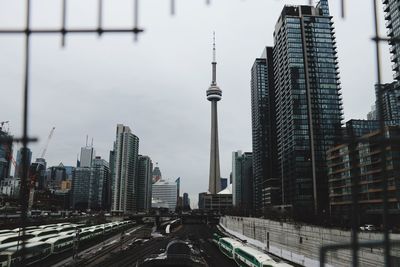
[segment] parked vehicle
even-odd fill
[[[366,224],[362,226],[361,225],[360,230],[365,231],[376,231],[377,229],[374,225],[370,224]]]

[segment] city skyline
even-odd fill
[[[153,17],[142,23],[149,32],[139,38],[137,45],[124,37],[84,38],[68,37],[65,50],[59,49],[59,39],[34,38],[33,54],[32,99],[32,120],[31,131],[34,136],[39,136],[41,141],[32,147],[34,161],[43,145],[49,128],[54,124],[58,129],[50,145],[47,158],[49,167],[62,162],[66,165],[74,165],[77,150],[83,145],[83,137],[87,134],[94,137],[94,147],[102,157],[107,158],[107,151],[111,150],[114,128],[117,123],[129,125],[136,134],[141,137],[141,151],[151,156],[153,160],[159,162],[165,177],[172,178],[180,176],[184,178],[183,190],[192,196],[207,188],[209,123],[209,104],[198,100],[197,95],[204,97],[204,86],[209,82],[209,34],[215,29],[219,34],[219,51],[225,51],[219,54],[221,65],[219,73],[221,87],[230,89],[224,91],[225,100],[219,112],[224,119],[220,124],[220,139],[221,177],[229,177],[231,163],[230,159],[231,152],[236,150],[251,151],[251,143],[249,77],[248,73],[254,59],[259,56],[260,48],[268,44],[272,44],[272,30],[280,11],[285,3],[296,4],[304,3],[307,1],[277,1],[269,4],[255,3],[234,3],[231,16],[240,14],[239,9],[245,7],[252,12],[257,12],[256,6],[271,6],[270,22],[260,26],[260,32],[253,24],[255,36],[267,36],[268,40],[253,40],[253,44],[243,41],[232,49],[225,49],[234,43],[227,26],[217,18],[217,13],[228,3],[214,4],[209,7],[199,3],[203,8],[196,18],[205,19],[210,13],[213,19],[198,33],[202,44],[189,50],[182,46],[175,47],[183,38],[171,32],[172,38],[166,44],[171,48],[178,49],[180,55],[191,56],[193,49],[200,54],[191,65],[196,72],[185,70],[186,60],[177,62],[178,70],[191,78],[182,82],[180,77],[172,79],[173,73],[162,67],[155,72],[164,78],[160,83],[153,81],[149,87],[157,89],[155,95],[150,88],[141,90],[151,78],[143,79],[134,76],[132,80],[126,80],[125,75],[131,74],[132,70],[119,64],[126,60],[126,55],[136,55],[145,52],[145,56],[137,62],[134,56],[128,66],[136,70],[149,60],[147,56],[154,52],[154,38],[158,39],[157,34],[157,25],[152,25]],[[374,100],[375,63],[372,59],[370,66],[370,78],[356,86],[357,82],[351,83],[349,78],[364,79],[366,74],[348,71],[357,67],[349,65],[346,55],[352,49],[347,49],[343,31],[346,25],[356,28],[351,22],[355,4],[348,2],[348,13],[345,21],[340,18],[337,4],[331,1],[331,13],[335,18],[335,23],[343,88],[345,120],[352,118],[365,118]],[[122,54],[117,54],[114,63],[123,75],[119,77],[117,91],[108,88],[113,83],[108,81],[105,86],[98,84],[98,76],[109,70],[107,58],[101,58],[105,64],[103,68],[95,64],[84,64],[83,68],[90,68],[86,75],[88,81],[81,81],[77,78],[70,79],[61,75],[63,68],[70,68],[80,54],[76,49],[82,48],[88,61],[95,59],[113,43],[126,49]],[[162,22],[170,23],[172,27],[185,30],[184,21],[193,15],[193,10],[185,11],[179,9],[197,5],[183,4],[178,8],[176,17],[170,18],[166,9]],[[19,136],[20,108],[7,104],[0,109],[7,116],[4,120],[11,120],[11,130],[14,135]],[[62,63],[56,67],[55,78],[41,84],[43,77],[39,71],[48,70],[52,60],[44,54],[43,46],[51,49],[50,54]],[[384,82],[391,82],[392,73],[390,69],[389,54],[386,46],[383,56]],[[101,109],[107,104],[108,97],[118,104],[113,109],[123,106],[134,106],[138,103],[139,109],[134,108],[118,111],[107,109],[104,114]],[[13,83],[9,77],[2,77],[1,87],[18,88],[9,95],[18,99],[19,87]],[[2,53],[13,51],[18,55],[19,50],[10,48],[10,44],[20,43],[13,38],[6,39],[0,46],[5,49]],[[57,105],[57,100],[65,104],[64,98],[72,95],[67,88],[72,88],[72,94],[82,93],[82,100],[71,99],[70,105]],[[361,89],[369,98],[360,107],[358,98],[348,92]],[[2,75],[17,78],[20,71],[18,64],[11,64],[10,68]],[[38,107],[38,105],[60,110],[63,116],[44,114],[47,110]],[[168,80],[167,90],[176,86],[180,89],[169,91],[172,96],[160,97]],[[374,46],[368,38],[372,35],[372,30],[369,36],[364,35],[363,43],[367,46]],[[187,103],[180,103],[175,99],[179,93],[185,96]],[[51,105],[42,105],[41,101],[46,96]],[[4,56],[10,62],[14,62],[12,53]],[[91,110],[90,99],[95,102],[96,112]],[[237,61],[232,61],[232,52],[241,59]],[[149,49],[143,50],[149,43],[150,38],[153,44]],[[55,86],[61,89],[55,92],[48,90]],[[183,39],[186,46],[191,43],[187,41],[187,33]],[[163,122],[167,118],[181,123]],[[164,60],[171,60],[176,57],[165,56]],[[78,107],[80,112],[73,113],[74,107]],[[373,49],[367,53],[373,59]],[[187,155],[188,146],[194,151]],[[89,47],[94,47],[95,52],[88,51]],[[73,71],[71,77],[80,76]],[[98,94],[103,98],[93,97],[94,93]],[[40,113],[46,115],[44,119],[39,117]],[[166,144],[172,138],[174,144]],[[381,16],[382,29],[385,23]],[[241,50],[240,44],[247,48]],[[72,55],[72,61],[66,58]],[[144,112],[138,113],[145,106]],[[68,112],[71,117],[63,115]],[[125,112],[133,115],[126,116]],[[236,64],[241,66],[235,69]],[[364,11],[369,11],[368,6]]]

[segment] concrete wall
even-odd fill
[[[304,266],[319,266],[319,252],[321,247],[329,244],[342,243],[350,243],[351,234],[350,231],[324,228],[315,226],[286,223],[263,219],[241,217],[225,216],[220,219],[220,225],[231,233],[245,239],[250,243],[257,246],[263,250]],[[359,266],[366,267],[374,267],[383,266],[383,248],[362,248],[359,252]],[[352,255],[350,250],[341,250],[336,252],[331,252],[327,254],[327,266],[352,266]],[[359,234],[359,241],[376,240],[382,240],[383,235],[378,233],[363,232]],[[400,266],[400,247],[393,247],[391,251],[393,258],[393,266]],[[391,239],[400,240],[400,234],[391,234]]]

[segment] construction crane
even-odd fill
[[[33,205],[35,189],[35,185],[39,174],[40,164],[37,164],[36,170],[35,170],[31,173],[30,174],[29,193],[28,209],[31,210],[31,209]],[[41,154],[41,158],[44,158],[47,151],[48,146],[51,139],[54,133],[55,129],[53,126],[46,141],[45,145]]]
[[[6,156],[5,154],[5,158],[11,161],[14,167],[15,169],[16,167],[16,163],[15,159],[14,159],[12,154],[11,147],[7,142],[3,142],[5,143],[2,143]],[[4,124],[9,124],[9,121],[1,121],[0,124],[0,130],[4,130],[3,129]],[[8,131],[3,131],[6,133],[8,133]]]
[[[55,129],[55,127],[52,127],[52,128],[50,132],[44,147],[41,155],[41,158],[44,158],[45,154],[46,154],[49,143],[54,133]]]

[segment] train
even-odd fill
[[[21,231],[13,232],[6,232],[0,233],[0,267],[10,267],[20,265],[23,254],[25,258],[24,264],[27,266],[43,260],[51,255],[60,253],[72,249],[75,242],[84,242],[95,239],[95,238],[115,231],[133,225],[135,221],[120,221],[92,226],[76,225],[72,224],[39,226],[26,231],[23,237]],[[22,251],[22,241],[25,241],[25,247]]]
[[[277,262],[268,255],[260,251],[246,245],[239,241],[232,238],[227,237],[223,237],[217,233],[213,234],[212,242],[216,244],[219,248],[222,253],[229,258],[235,261],[238,266],[243,267],[292,267],[292,265],[285,263],[281,262]]]

